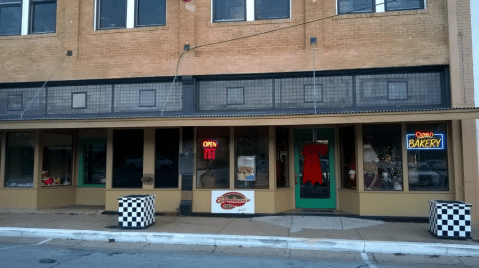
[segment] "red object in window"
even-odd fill
[[[328,151],[327,145],[323,144],[306,144],[303,148],[304,161],[303,176],[303,185],[309,180],[313,185],[317,182],[322,185],[322,171],[320,163],[319,154],[323,156],[327,155],[327,149]]]
[[[192,0],[183,0],[183,2],[190,2]]]
[[[205,148],[204,151],[204,159],[207,160],[214,160],[215,158],[215,152],[216,148]]]

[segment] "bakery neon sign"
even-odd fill
[[[202,143],[202,144],[204,151],[204,159],[207,160],[213,160],[215,159],[216,149],[218,146],[218,141],[214,140],[204,140]]]
[[[431,132],[417,131],[416,130],[415,134],[406,134],[407,146],[408,150],[444,150],[444,136],[445,135]]]

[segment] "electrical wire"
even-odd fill
[[[65,54],[61,61],[60,62],[51,74],[49,78],[45,81],[41,88],[37,91],[34,97],[30,100],[25,109],[21,114],[20,120],[22,120],[25,112],[27,111],[33,102],[41,91],[53,76],[54,75],[56,71],[60,66],[63,62],[65,58],[66,58],[68,54]]]
[[[169,99],[171,93],[176,81],[178,76],[178,72],[181,65],[181,60],[182,62],[183,57],[188,50],[189,49],[185,49],[180,56],[178,60],[174,78],[172,84],[168,93],[161,112],[161,116],[163,116],[164,111],[166,107],[166,105]]]

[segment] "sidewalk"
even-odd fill
[[[479,257],[479,225],[472,225],[472,235],[474,239],[467,240],[449,239],[438,239],[428,232],[429,223],[399,222],[385,222],[346,217],[308,216],[271,216],[246,218],[228,217],[203,217],[157,216],[155,224],[145,229],[119,229],[117,215],[101,215],[101,211],[88,208],[67,208],[29,211],[0,210],[0,236],[54,238],[96,241],[136,242],[147,243],[178,244],[222,246],[265,247],[297,249],[343,251],[349,251],[371,253],[392,253],[455,256],[470,256]]]

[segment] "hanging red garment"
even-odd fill
[[[327,155],[327,149],[328,151],[327,145],[323,144],[308,144],[304,145],[302,154],[304,155],[303,179],[303,185],[309,180],[313,185],[317,182],[322,185],[322,171],[320,163],[319,154],[323,156]]]

